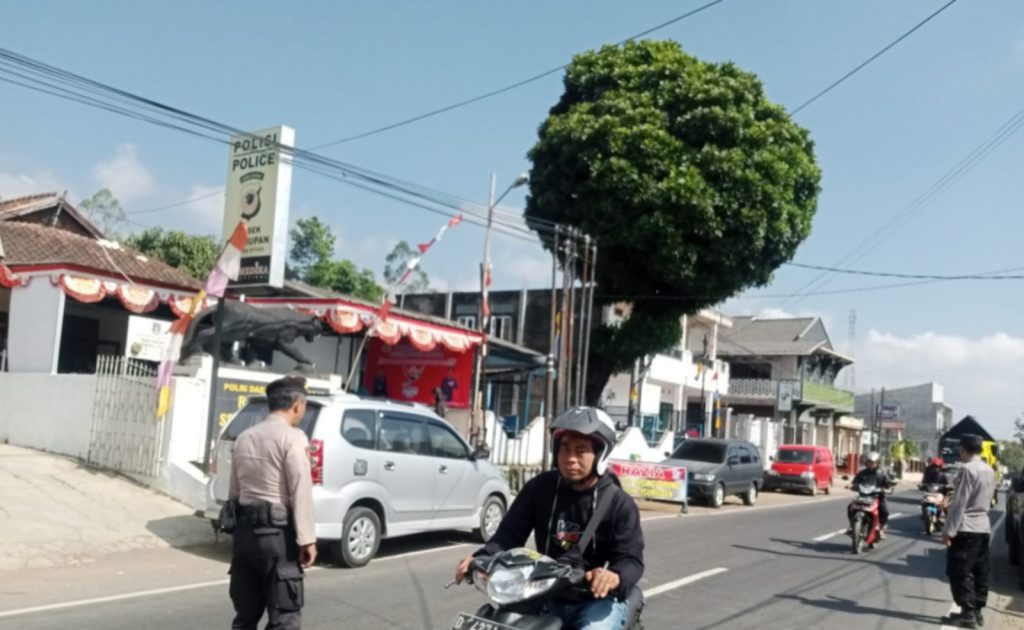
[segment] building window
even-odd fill
[[[477,329],[477,320],[476,316],[470,315],[468,316],[461,316],[457,317],[456,322],[460,325],[470,329]]]
[[[512,316],[491,316],[489,323],[489,335],[494,338],[498,338],[507,341],[514,341],[513,324]]]

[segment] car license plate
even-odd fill
[[[459,613],[456,618],[452,626],[452,630],[516,630],[511,626],[483,619],[464,613]]]

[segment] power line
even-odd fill
[[[243,135],[247,133],[229,126],[92,80],[0,48],[0,71],[23,78],[37,85],[33,85],[0,77],[0,79],[31,89],[135,119],[186,133],[222,144],[229,144],[230,139],[212,135],[101,100],[93,96],[55,85],[52,80],[89,93],[111,97],[120,102],[155,110],[160,114],[217,134]],[[472,210],[483,206],[455,196],[322,156],[306,150],[278,145],[279,149],[287,154],[297,167],[322,175],[329,171],[338,172],[342,178],[331,178],[344,183],[352,184],[352,177],[380,187],[445,207],[447,216],[454,216],[454,210],[481,217],[483,213]],[[499,217],[495,221],[499,233],[526,238],[535,243],[535,233],[525,226],[511,223]],[[47,77],[42,79],[12,71],[11,65]],[[418,207],[425,205],[394,195],[387,195],[397,200]],[[536,232],[554,232],[553,228],[538,225]],[[375,192],[382,192],[372,188],[366,188]]]
[[[949,280],[1019,280],[1024,279],[1024,275],[999,275],[977,274],[949,275],[921,274],[912,274],[888,272],[876,272],[838,268],[789,262],[784,265],[803,269],[823,271],[831,273],[875,277],[902,278],[908,279]],[[1022,270],[1024,267],[1017,267],[1012,270]]]
[[[456,109],[500,95],[565,70],[569,64],[564,64],[559,66],[503,87],[482,94],[390,124],[357,134],[311,147],[311,150],[318,150],[361,139],[388,131],[430,118]],[[720,3],[725,0],[714,0],[688,12],[664,22],[621,41],[615,45],[621,45],[659,30],[697,14]]]
[[[162,206],[140,210],[125,212],[129,215],[133,215],[153,213],[188,205],[197,201],[203,200],[217,196],[221,196],[225,194],[225,188],[220,188],[212,192],[199,196],[187,199],[174,203]]]
[[[828,93],[855,74],[901,42],[913,33],[954,4],[958,0],[951,0],[947,3],[918,23],[895,40],[877,52],[822,90],[794,109],[789,112],[791,116],[796,114],[804,109]]]

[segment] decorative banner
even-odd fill
[[[59,281],[60,285],[65,292],[77,300],[84,303],[95,303],[103,300],[106,296],[106,291],[103,281],[93,278],[81,277],[62,275]]]
[[[667,466],[653,463],[618,461],[613,460],[608,463],[610,468],[618,478],[624,491],[635,498],[642,498],[683,503],[687,503],[688,479],[686,467],[674,466]]]
[[[0,287],[10,289],[19,286],[24,286],[25,282],[17,275],[12,272],[7,266],[0,262]]]
[[[241,260],[241,269],[237,276],[237,285],[279,287],[283,286],[292,174],[292,158],[285,147],[294,147],[295,133],[290,127],[281,126],[269,129],[232,137],[225,199],[224,238],[229,241],[240,221],[248,222],[249,229],[247,241]]]
[[[340,334],[351,334],[361,331],[365,326],[359,313],[341,308],[336,308],[328,311],[325,318],[327,322],[334,331]]]
[[[368,393],[373,396],[432,405],[434,401],[434,389],[440,388],[449,408],[465,409],[469,407],[473,360],[473,353],[455,352],[439,346],[428,352],[421,351],[406,341],[389,346],[380,339],[374,338],[369,341],[364,384]]]
[[[160,300],[158,293],[154,290],[140,287],[122,284],[117,287],[116,293],[125,309],[133,313],[139,314],[151,312],[159,306]]]

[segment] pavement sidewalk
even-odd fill
[[[0,571],[20,569],[73,566],[88,563],[103,554],[150,548],[182,547],[212,543],[215,538],[209,524],[194,516],[193,511],[173,500],[115,474],[88,468],[75,459],[7,445],[0,445],[0,528],[5,533],[0,540]]]

